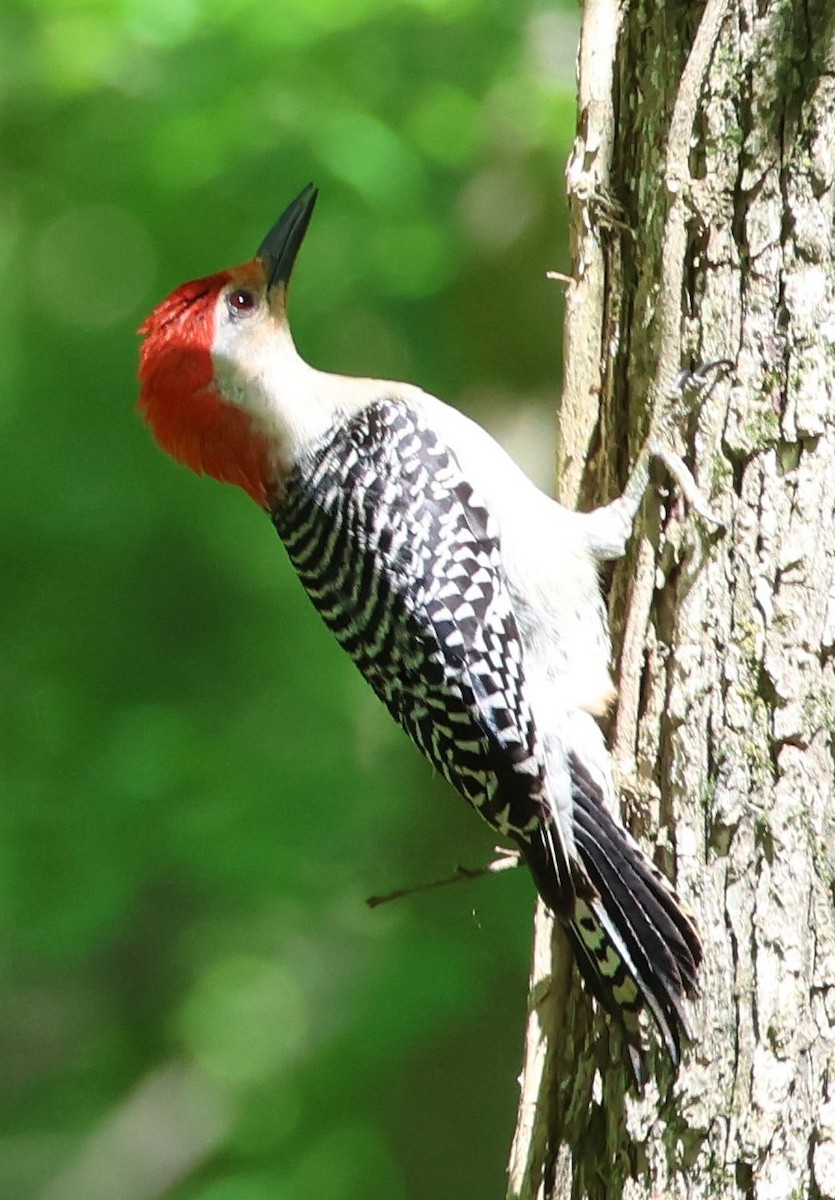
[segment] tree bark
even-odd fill
[[[558,470],[562,502],[587,506],[616,495],[649,429],[673,436],[727,529],[717,536],[684,511],[672,488],[650,492],[628,554],[611,581],[610,604],[621,694],[611,734],[625,821],[667,871],[696,915],[706,945],[700,999],[690,1007],[694,1040],[676,1079],[661,1058],[641,1097],[629,1092],[618,1038],[581,992],[559,929],[538,910],[519,1120],[511,1158],[509,1195],[520,1200],[699,1198],[774,1200],[835,1198],[835,758],[835,7],[830,0],[636,0],[626,10],[612,0],[586,0],[580,53],[578,133],[567,176],[572,215],[573,285],[569,288]],[[679,368],[719,358],[733,359],[735,368],[695,412],[671,411],[665,396]]]

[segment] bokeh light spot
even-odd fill
[[[246,956],[233,956],[213,965],[188,998],[180,1014],[181,1029],[187,1045],[198,1062],[214,1075],[234,1083],[259,1082],[278,1074],[298,1053],[304,1044],[307,1027],[304,998],[296,976],[284,965],[275,961]]]
[[[161,45],[176,45],[191,36],[198,19],[198,9],[195,0],[122,0],[127,23],[134,35],[144,40]]]
[[[462,195],[460,204],[467,230],[475,242],[494,250],[502,250],[512,245],[522,234],[534,218],[538,202],[528,181],[514,169],[497,167],[482,172],[473,179]]]
[[[126,47],[126,39],[118,24],[106,19],[104,13],[91,11],[68,11],[45,21],[40,31],[39,55],[41,68],[56,88],[69,92],[89,91],[104,82],[114,83],[119,78]]]
[[[120,322],[140,305],[148,290],[155,271],[156,257],[151,241],[141,224],[129,213],[116,207],[93,205],[69,209],[45,228],[37,240],[34,260],[39,302],[56,318],[67,323],[94,328],[104,328]]]
[[[412,201],[423,191],[423,166],[402,138],[386,124],[370,114],[356,109],[333,115],[314,136],[317,157],[337,177],[352,185],[368,202],[389,204],[393,202]]]
[[[426,155],[444,165],[457,166],[471,157],[477,141],[478,117],[478,105],[460,89],[446,84],[436,84],[420,95],[409,120],[409,130],[420,148]]]

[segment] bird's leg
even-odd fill
[[[687,505],[708,524],[722,528],[723,522],[713,511],[699,488],[691,471],[679,454],[674,451],[664,434],[653,429],[638,455],[623,492],[617,499],[587,514],[589,546],[595,557],[601,561],[623,557],[627,542],[632,533],[634,522],[650,482],[650,468],[653,460],[659,461],[677,485]],[[683,371],[674,380],[669,391],[669,398],[677,402],[677,408],[686,396],[695,392],[697,400],[709,392],[721,373],[733,365],[729,360],[721,359],[703,365],[692,371]],[[663,424],[669,425],[674,423],[669,417]]]

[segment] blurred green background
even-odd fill
[[[533,888],[521,871],[368,910],[363,897],[486,861],[494,838],[426,767],[319,625],[268,522],[242,493],[194,477],[159,454],[135,413],[136,325],[176,283],[249,258],[281,209],[310,178],[322,194],[294,279],[292,317],[299,350],[318,367],[412,380],[478,416],[549,486],[563,297],[544,272],[568,265],[562,175],[574,127],[575,4],[554,0],[286,0],[283,5],[237,0],[5,0],[0,13],[0,262],[0,420],[2,579],[0,878],[0,1196],[9,1200],[381,1200],[502,1196],[523,1034]]]

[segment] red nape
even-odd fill
[[[218,294],[230,279],[230,272],[225,272],[183,284],[162,301],[138,330],[145,337],[140,350],[139,376],[141,387],[138,407],[162,449],[199,474],[208,474],[216,479],[239,485],[263,508],[268,508],[269,462],[266,439],[254,432],[249,416],[222,397],[215,384],[211,351],[214,335],[214,316]]]

